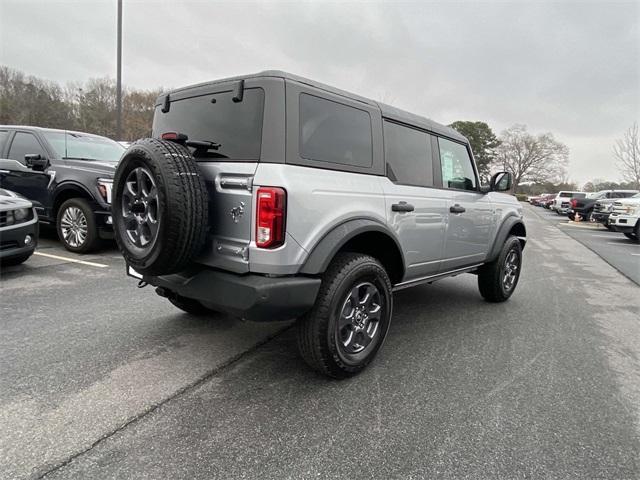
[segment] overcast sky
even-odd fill
[[[525,123],[532,133],[551,131],[571,149],[570,179],[583,182],[596,177],[619,181],[612,157],[612,144],[640,115],[640,1],[572,2],[426,2],[404,3],[284,2],[144,1],[123,0],[123,84],[139,88],[172,87],[266,69],[282,69],[327,83],[445,123],[461,120],[484,120],[498,133],[514,123]],[[116,1],[0,0],[0,64],[57,82],[84,81],[93,77],[115,76]]]

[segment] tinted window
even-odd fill
[[[372,163],[372,139],[371,120],[369,114],[365,111],[324,99],[301,93],[299,103],[300,115],[300,156],[307,159],[361,167],[370,167]]]
[[[14,137],[10,148],[8,158],[11,159],[16,160],[24,164],[25,162],[25,155],[30,154],[39,154],[43,157],[47,157],[40,144],[34,135],[30,133],[17,132]]]
[[[46,131],[42,133],[56,152],[60,158],[81,159],[90,161],[93,160],[105,162],[118,162],[124,151],[124,147],[117,142],[105,137],[72,132],[58,132]]]
[[[8,131],[0,130],[0,155],[2,154],[5,144],[6,140],[8,136]]]
[[[471,160],[468,153],[466,146],[443,138],[438,139],[442,172],[443,187],[447,188],[452,188],[466,190],[476,190],[476,179]]]
[[[430,135],[421,131],[390,122],[385,121],[383,127],[384,136],[385,158],[387,169],[387,174],[392,181],[404,184],[422,186],[433,186],[432,156],[431,152]]]
[[[260,157],[264,103],[264,90],[256,88],[245,89],[242,101],[236,103],[232,99],[233,95],[231,91],[171,101],[169,112],[163,113],[160,106],[156,107],[153,124],[153,136],[159,138],[163,133],[172,132],[182,133],[188,136],[189,141],[210,142],[221,145],[217,148],[191,148],[196,158],[216,159],[247,160],[257,161]]]

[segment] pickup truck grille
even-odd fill
[[[566,209],[564,208],[569,208],[570,206],[570,202],[564,202],[564,200],[561,204],[561,208]]]
[[[605,205],[600,204],[596,203],[594,206],[594,212],[600,212],[606,210],[606,209]]]
[[[622,203],[618,202],[615,202],[613,205],[613,213],[620,214],[626,214],[627,212],[626,207],[623,207]]]

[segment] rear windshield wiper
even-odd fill
[[[189,140],[187,135],[179,132],[166,132],[161,135],[161,139],[171,141],[190,147],[194,149],[194,157],[217,158],[229,158],[228,156],[213,150],[217,150],[223,145],[216,142],[205,140]]]
[[[186,140],[185,145],[196,149],[197,150],[204,150],[206,151],[211,149],[218,150],[222,145],[219,143],[211,141]]]

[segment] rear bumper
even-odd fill
[[[37,217],[35,219],[23,224],[19,224],[8,228],[6,227],[0,230],[0,258],[6,258],[23,255],[34,251],[37,245],[39,228]],[[32,240],[30,244],[25,245],[25,237],[30,234]]]
[[[319,278],[299,276],[270,277],[253,274],[239,275],[211,269],[197,269],[177,274],[154,277],[143,276],[144,281],[157,287],[158,294],[162,296],[178,295],[199,301],[211,308],[251,321],[276,321],[296,318],[307,312],[314,304],[321,282]]]

